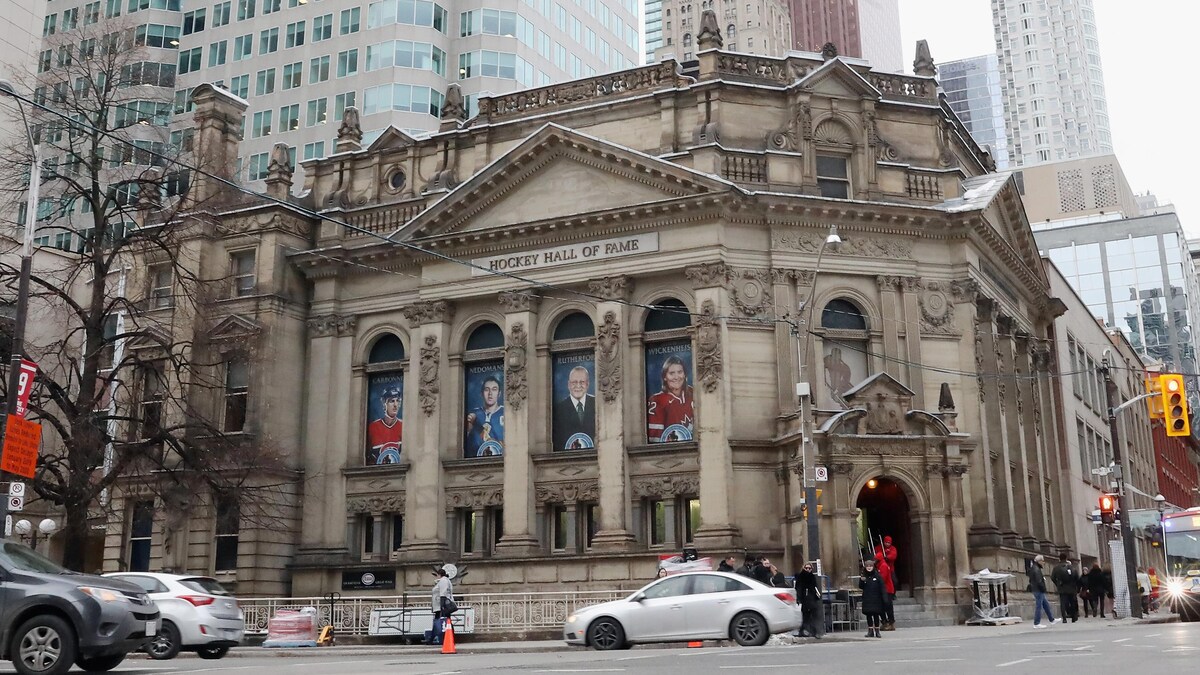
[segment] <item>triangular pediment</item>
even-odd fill
[[[877,100],[882,99],[882,93],[839,57],[826,62],[798,82],[800,89],[816,94],[838,98],[858,98],[867,97]]]
[[[156,326],[140,327],[130,331],[126,331],[127,337],[126,347],[132,351],[154,349],[168,349],[172,343],[172,338],[169,332]]]
[[[554,124],[549,123],[461,184],[400,229],[393,237],[401,240],[507,227],[519,224],[573,217],[585,214],[738,189],[731,182]]]
[[[963,181],[963,195],[943,203],[941,207],[952,213],[977,212],[981,214],[992,234],[1010,248],[1020,261],[1045,287],[1049,282],[1041,263],[1041,257],[1012,172],[1000,172],[976,176]]]
[[[258,334],[261,330],[261,325],[254,320],[238,315],[231,315],[217,323],[209,333],[209,340],[217,341],[237,339]]]
[[[373,153],[393,149],[400,149],[414,145],[416,143],[416,139],[407,133],[393,126],[389,126],[385,131],[369,145],[367,151]]]
[[[915,396],[915,393],[888,373],[880,372],[865,379],[844,393],[843,397],[848,403],[872,400],[881,394],[911,398]]]

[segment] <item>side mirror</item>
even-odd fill
[[[646,595],[643,593],[638,593],[630,600],[640,603],[646,599]]]

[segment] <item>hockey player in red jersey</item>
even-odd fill
[[[647,404],[647,433],[651,442],[668,442],[692,440],[693,424],[695,412],[692,386],[687,384],[686,370],[682,360],[676,356],[670,356],[663,362],[662,375],[662,390],[650,397]]]

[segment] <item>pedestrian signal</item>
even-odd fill
[[[1148,411],[1151,419],[1165,419],[1163,404],[1161,376],[1155,373],[1148,373],[1144,381],[1146,392],[1151,395],[1147,400]]]
[[[1116,521],[1117,499],[1116,495],[1104,494],[1099,497],[1099,504],[1101,515],[1101,522],[1105,524],[1112,524]]]
[[[1161,398],[1163,404],[1164,420],[1166,427],[1166,434],[1173,437],[1190,435],[1190,426],[1189,415],[1183,376],[1178,374],[1166,374],[1160,376]]]

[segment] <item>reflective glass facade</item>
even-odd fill
[[[999,170],[1005,170],[1010,164],[1009,140],[1005,124],[1003,98],[998,58],[994,53],[982,56],[938,65],[939,81],[945,92],[950,106],[957,114],[978,144],[989,148]]]

